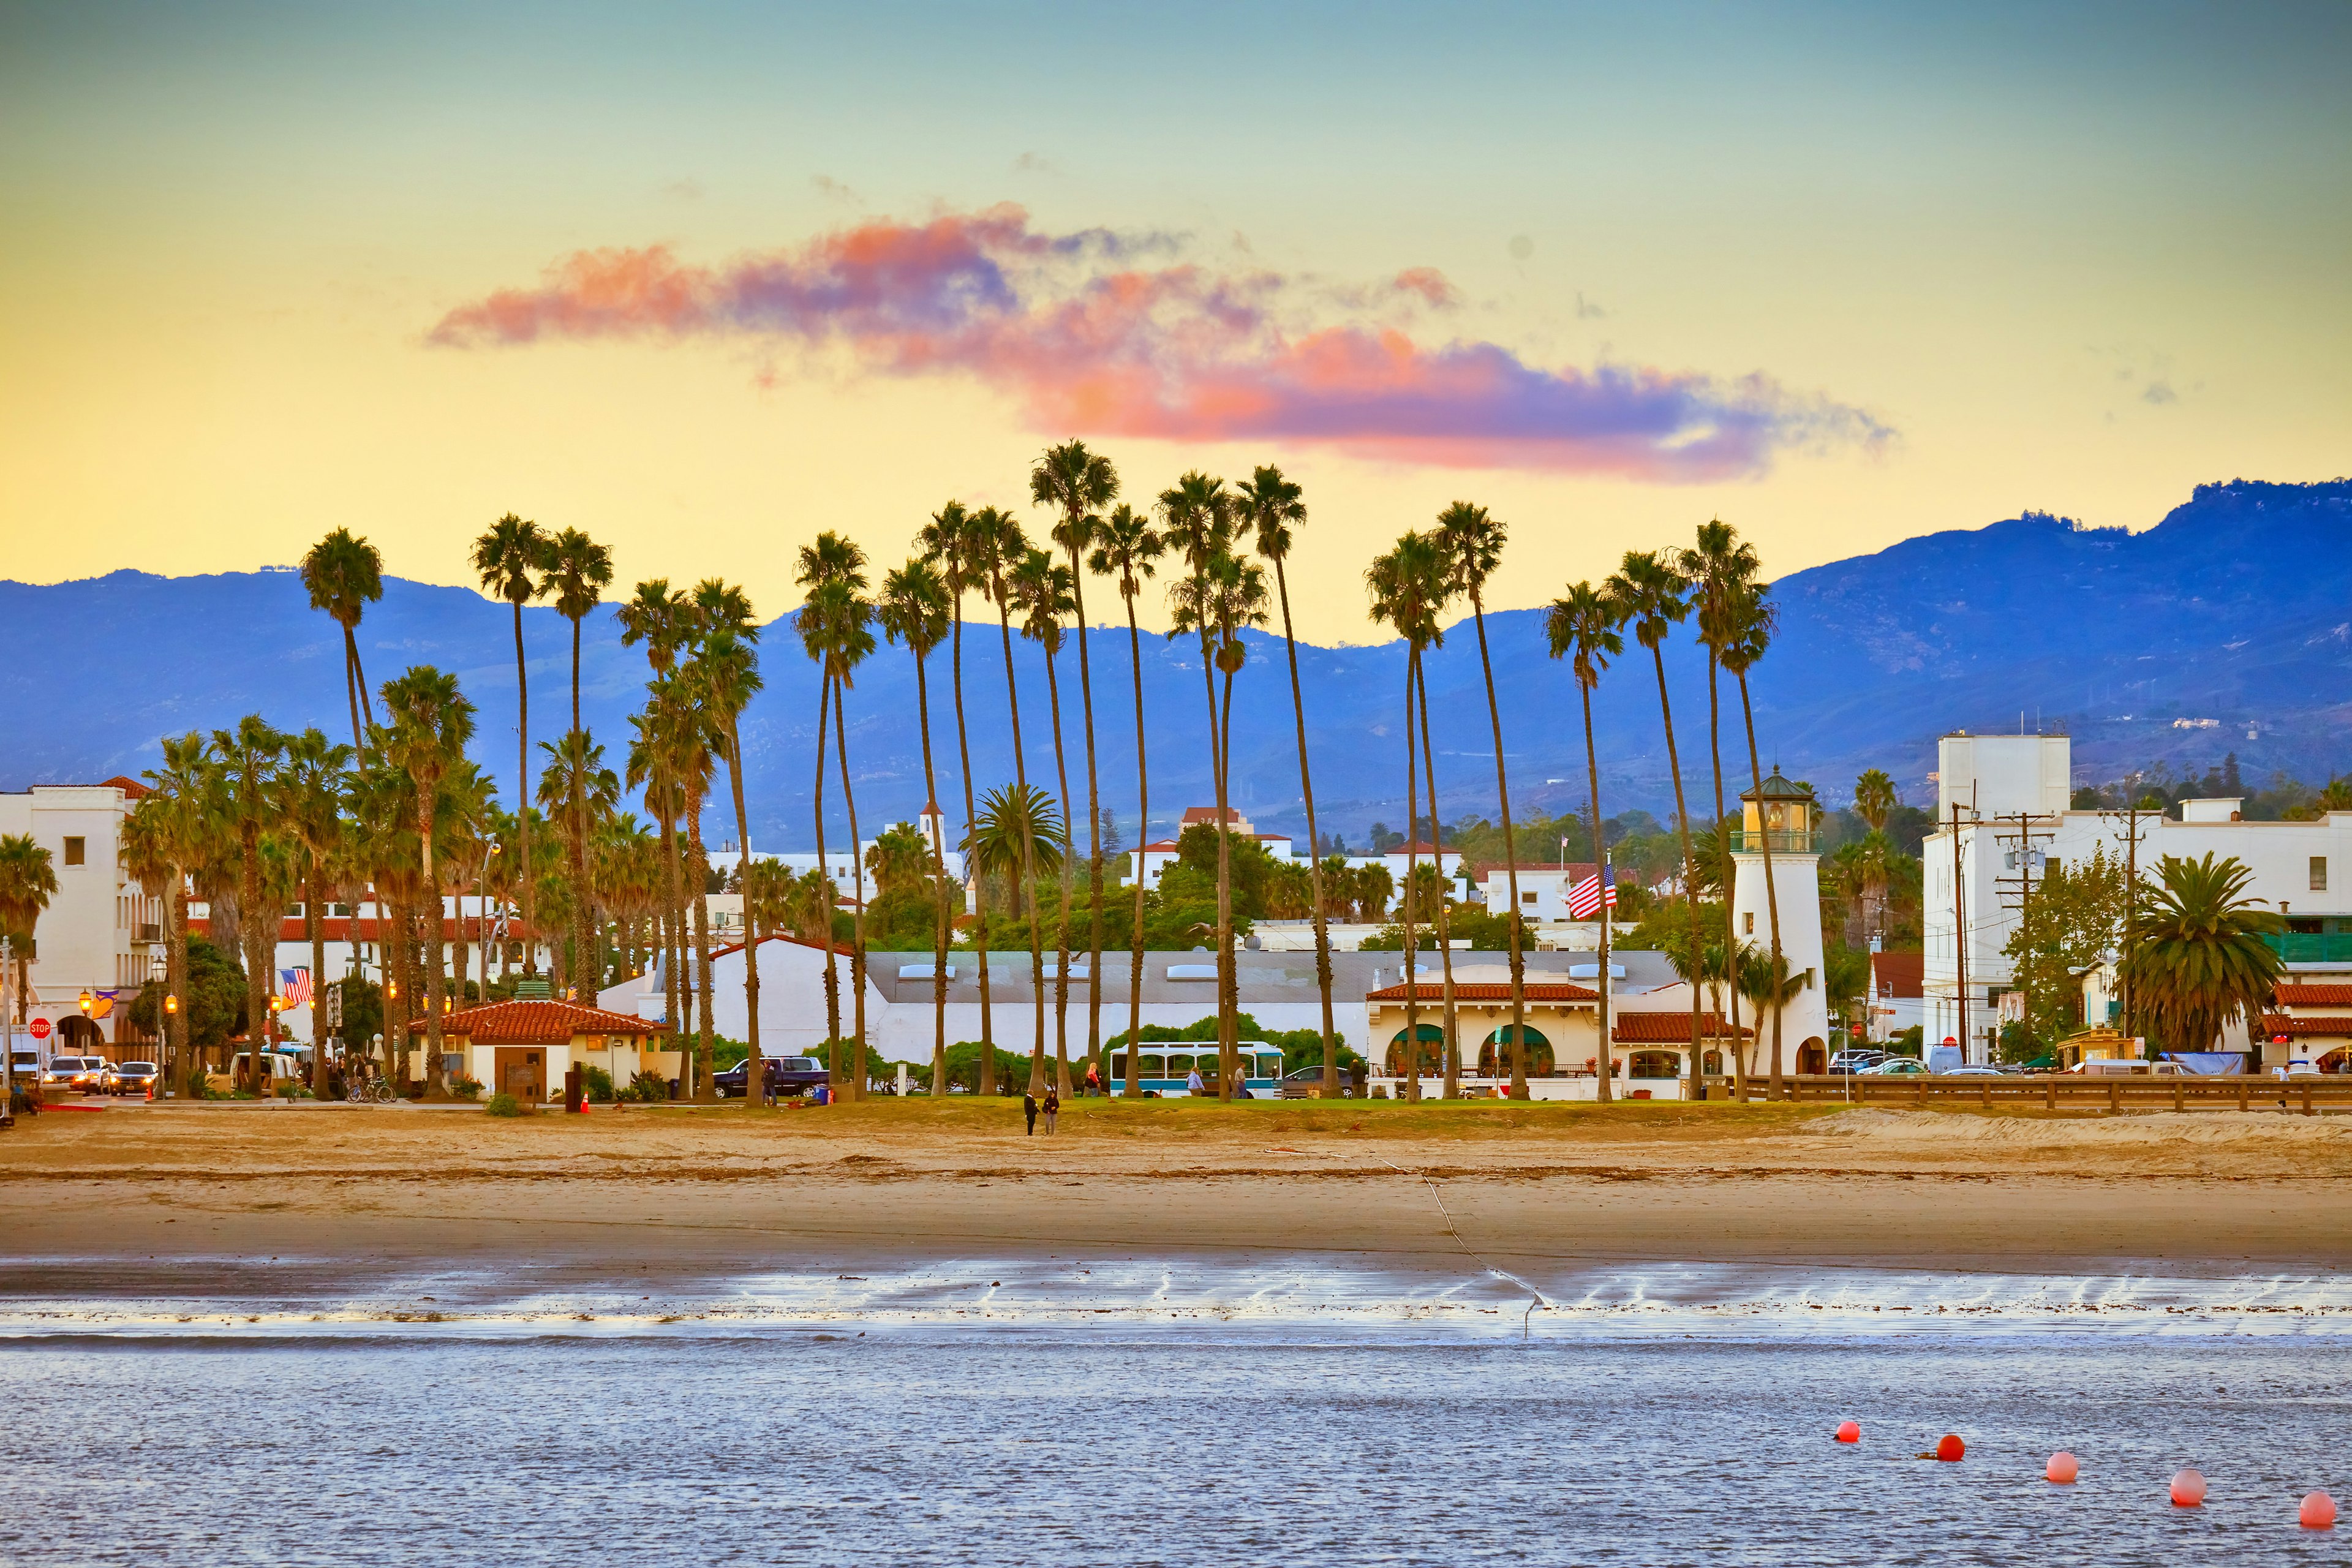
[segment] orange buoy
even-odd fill
[[[1834,1436],[1836,1442],[1853,1444],[1859,1442],[1860,1430],[1857,1423],[1848,1419],[1837,1427]]]
[[[1936,1459],[1946,1462],[1957,1462],[1964,1458],[1966,1450],[1965,1444],[1957,1435],[1947,1434],[1938,1442],[1934,1451]]]
[[[2336,1510],[2334,1499],[2326,1490],[2314,1490],[2302,1500],[2299,1511],[2299,1523],[2305,1528],[2318,1530],[2332,1529],[2336,1522]]]
[[[2053,1484],[2070,1485],[2077,1479],[2079,1468],[2076,1458],[2069,1451],[2060,1450],[2050,1457],[2045,1468],[2045,1479]]]
[[[2200,1472],[2192,1468],[2183,1468],[2172,1478],[2169,1489],[2170,1500],[2176,1507],[2193,1508],[2201,1506],[2207,1492],[2207,1483]]]

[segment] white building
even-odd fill
[[[1787,781],[1776,767],[1774,773],[1739,796],[1743,804],[1742,826],[1732,835],[1734,870],[1732,912],[1737,940],[1769,952],[1772,940],[1772,915],[1777,906],[1780,948],[1789,973],[1799,986],[1776,1022],[1768,1018],[1755,1043],[1752,1059],[1769,1070],[1774,1031],[1780,1037],[1783,1070],[1800,1073],[1826,1073],[1829,1066],[1827,999],[1822,983],[1823,946],[1819,904],[1819,808],[1809,792]],[[1767,849],[1770,857],[1769,896],[1765,871]]]
[[[2120,811],[2069,809],[2070,742],[2065,736],[1951,736],[1940,742],[1938,826],[1923,847],[1924,1024],[1927,1042],[1962,1041],[1969,1062],[1986,1062],[1995,1048],[2003,994],[2013,987],[2011,966],[2001,951],[2017,927],[2029,877],[2037,883],[2053,865],[2078,865],[2097,851],[2134,863],[2142,879],[2154,881],[2162,858],[2234,858],[2252,873],[2246,895],[2287,916],[2292,933],[2279,944],[2292,981],[2310,984],[2352,972],[2352,812],[2334,812],[2309,822],[2248,822],[2234,797],[2183,802],[2181,820],[2138,815]],[[2226,1032],[2219,1049],[2246,1051],[2250,1046],[2242,1023]],[[2283,1065],[2292,1047],[2265,1044],[2258,1066]]]
[[[127,1023],[127,1009],[162,953],[163,900],[148,897],[121,865],[121,833],[123,818],[148,789],[127,777],[91,785],[36,785],[24,792],[0,793],[0,836],[29,836],[47,855],[59,888],[34,926],[35,956],[29,967],[26,1018],[45,1020],[50,1035],[39,1044],[44,1054],[91,1050],[140,1038]],[[92,998],[88,1019],[80,1004],[85,992]]]
[[[1153,841],[1128,853],[1129,887],[1139,875],[1147,887],[1156,888],[1166,868],[1180,860],[1177,838]],[[1227,808],[1226,819],[1233,833],[1254,837],[1275,860],[1306,867],[1310,863],[1311,852],[1303,849],[1288,835],[1258,833],[1238,811]],[[1413,846],[1413,860],[1422,863],[1438,862],[1443,875],[1454,883],[1454,898],[1467,901],[1473,889],[1460,851],[1420,841]],[[1380,854],[1344,857],[1344,863],[1352,868],[1378,865],[1388,870],[1392,884],[1391,909],[1402,889],[1409,863],[1406,847],[1402,845]],[[1181,819],[1180,831],[1196,825],[1213,825],[1219,819],[1215,806],[1187,808]]]

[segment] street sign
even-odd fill
[[[47,1039],[51,1032],[51,1024],[47,1018],[37,1016],[30,1021],[29,1031],[35,1039]]]
[[[326,1025],[330,1031],[339,1031],[342,1022],[342,982],[331,983],[326,988]]]

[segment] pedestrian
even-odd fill
[[[1049,1086],[1042,1107],[1046,1133],[1051,1136],[1056,1130],[1060,1100],[1057,1088]]]
[[[1086,1073],[1083,1092],[1089,1097],[1099,1096],[1102,1092],[1102,1087],[1098,1062],[1090,1061]]]
[[[1187,1081],[1187,1090],[1189,1095],[1202,1095],[1205,1089],[1203,1079],[1196,1066],[1188,1071]]]
[[[1034,1136],[1040,1110],[1039,1102],[1034,1094],[1025,1091],[1023,1098],[1027,1136]]]

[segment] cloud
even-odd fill
[[[847,350],[863,371],[880,375],[967,374],[1009,396],[1041,431],[1194,441],[1268,441],[1416,464],[1611,474],[1659,482],[1698,482],[1760,475],[1787,449],[1883,445],[1893,432],[1856,408],[1791,393],[1760,373],[1731,380],[1638,366],[1547,367],[1491,342],[1418,340],[1394,319],[1398,307],[1454,309],[1461,297],[1439,271],[1412,268],[1345,306],[1328,289],[1266,269],[1223,270],[1184,258],[1182,242],[1164,233],[1044,233],[1012,204],[914,223],[876,219],[713,268],[685,262],[666,246],[582,251],[556,261],[535,288],[501,289],[449,311],[428,334],[436,345],[474,349],[560,341],[750,338],[766,349]]]
[[[2143,401],[2152,405],[2162,406],[2178,401],[2178,395],[2168,381],[2159,377],[2149,381],[2140,394]]]

